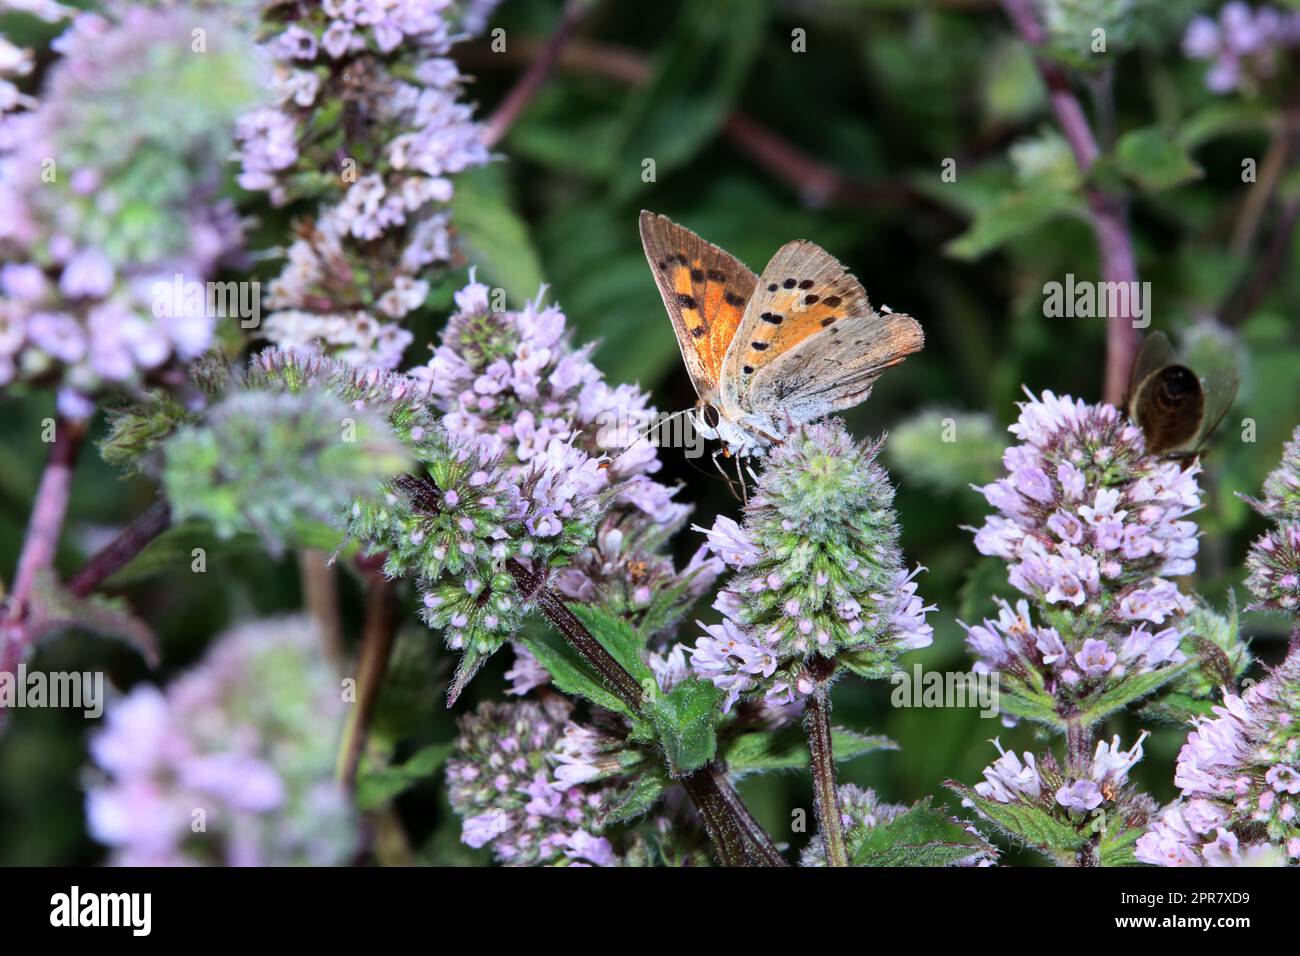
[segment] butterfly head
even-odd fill
[[[721,414],[713,404],[701,398],[692,413],[692,422],[696,431],[707,440],[716,440],[719,436],[718,430],[722,423]]]
[[[697,433],[707,440],[718,440],[728,455],[743,457],[763,454],[773,443],[773,437],[754,430],[728,418],[712,403],[701,399],[691,413],[692,424]]]

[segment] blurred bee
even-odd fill
[[[1166,335],[1157,331],[1148,336],[1136,360],[1130,383],[1127,407],[1129,417],[1143,432],[1148,453],[1168,458],[1187,460],[1197,456],[1232,404],[1238,387],[1237,371],[1226,362],[1202,376],[1180,362]]]

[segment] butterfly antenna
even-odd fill
[[[640,440],[647,438],[658,429],[680,416],[688,413],[692,409],[684,409],[673,413],[650,424],[642,434],[638,434],[626,447],[610,460],[610,467],[614,466],[622,456],[632,449]]]

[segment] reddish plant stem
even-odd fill
[[[809,745],[811,770],[814,786],[814,807],[827,859],[827,865],[831,867],[848,867],[848,862],[837,786],[830,718],[829,679],[835,667],[835,661],[817,657],[809,667],[810,675],[816,682],[816,688],[807,702],[804,722]]]
[[[749,812],[723,772],[712,766],[699,768],[679,780],[699,812],[721,861],[725,866],[788,866],[766,833]],[[545,585],[545,574],[524,567],[519,561],[510,558],[506,565],[525,600],[534,601],[550,622],[632,711],[640,713],[645,705],[643,691],[635,679],[599,642],[569,609],[561,597]]]
[[[568,0],[559,25],[542,47],[523,75],[484,125],[483,140],[490,149],[501,141],[542,87],[559,57],[562,50],[574,33],[588,6],[586,0]]]
[[[317,549],[300,549],[297,556],[304,606],[319,629],[322,649],[328,661],[338,672],[344,667],[344,655],[339,610],[337,580],[334,567],[330,564],[328,553]]]
[[[338,780],[349,788],[353,786],[392,651],[397,619],[394,583],[379,573],[372,573],[367,583],[366,609],[357,674],[357,697],[348,715],[340,745],[339,759],[336,769]]]
[[[26,653],[33,632],[29,626],[32,616],[31,598],[39,578],[53,567],[66,514],[76,460],[89,424],[83,420],[70,420],[60,416],[55,420],[53,445],[39,484],[11,588],[5,600],[0,625],[0,672],[12,672]]]
[[[767,172],[796,192],[806,202],[817,205],[831,203],[877,208],[881,205],[930,201],[924,194],[908,186],[865,182],[845,175],[823,163],[739,110],[735,110],[724,120],[721,130],[725,139]],[[651,76],[651,66],[637,51],[614,45],[574,40],[560,49],[554,64],[563,70],[591,74],[634,86],[644,84]],[[512,47],[509,54],[486,54],[481,47],[467,46],[458,55],[478,70],[519,60],[532,61],[543,55],[546,47],[524,41]]]
[[[87,597],[138,554],[149,543],[171,525],[171,514],[169,506],[165,499],[159,498],[122,530],[112,541],[93,556],[86,563],[68,583],[67,588],[70,593],[78,597]]]
[[[1084,188],[1098,250],[1102,277],[1107,283],[1124,283],[1128,289],[1136,291],[1138,278],[1136,259],[1127,220],[1127,199],[1090,185]],[[1039,57],[1037,68],[1047,88],[1052,110],[1082,174],[1087,178],[1101,153],[1080,100],[1071,89],[1067,75],[1059,65]],[[1122,298],[1129,308],[1117,309],[1107,319],[1107,348],[1103,400],[1117,406],[1122,404],[1132,366],[1139,344],[1139,334],[1133,322],[1132,295]],[[1046,42],[1046,33],[1038,20],[1032,0],[1000,0],[1005,12],[1024,41],[1037,50]]]

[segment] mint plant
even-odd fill
[[[690,4],[662,19],[588,0],[255,0],[11,0],[0,7],[0,492],[1,543],[0,798],[40,819],[79,804],[75,833],[0,823],[0,861],[229,866],[340,865],[986,867],[1034,859],[1061,866],[1294,865],[1300,858],[1300,433],[1295,424],[1299,365],[1287,273],[1296,222],[1298,13],[1261,4],[1158,0],[1004,0],[986,9],[855,10],[737,0]],[[853,262],[882,317],[888,300],[920,315],[930,349],[882,381],[869,404],[787,429],[753,456],[713,455],[709,375],[682,372],[634,228],[639,208],[660,205],[754,262],[804,235]],[[686,362],[723,361],[756,279],[717,249],[724,272],[670,257],[650,264],[703,348]],[[824,329],[866,320],[828,311],[845,300],[800,274],[766,287],[793,296],[791,316],[759,311],[751,356],[808,356],[793,307]],[[109,685],[99,723],[33,722],[25,707],[57,708],[61,665]],[[1155,425],[1129,413],[1142,335],[1173,333]],[[960,716],[966,685],[994,688],[990,724]],[[842,64],[868,63],[873,87],[862,97]],[[937,695],[888,693],[935,676]],[[840,372],[826,360],[799,368],[817,380]]]

